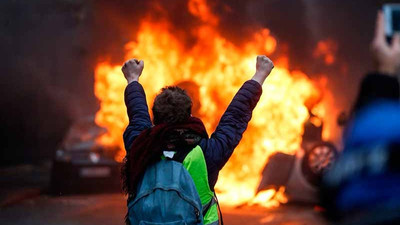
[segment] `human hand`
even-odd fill
[[[252,79],[256,81],[262,85],[265,80],[271,72],[274,67],[274,65],[272,61],[267,57],[264,55],[259,55],[258,57],[257,55],[256,72]]]
[[[144,61],[142,60],[138,61],[137,59],[131,59],[127,61],[126,61],[122,67],[121,69],[125,77],[129,84],[135,81],[138,81],[139,77],[141,74],[143,70],[144,66]]]
[[[396,71],[400,66],[400,34],[398,33],[394,34],[391,45],[387,44],[385,33],[385,19],[383,14],[380,10],[377,15],[376,24],[375,36],[372,43],[371,48],[373,55],[376,61],[377,65],[378,72],[391,75],[395,75]]]

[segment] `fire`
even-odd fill
[[[285,189],[284,187],[280,187],[277,192],[273,189],[266,190],[261,192],[257,194],[257,196],[250,201],[249,205],[253,205],[257,204],[262,205],[266,207],[275,207],[280,205],[280,203],[287,203],[288,200],[284,194]]]
[[[191,81],[196,83],[199,87],[201,107],[199,113],[209,133],[213,131],[218,123],[220,117],[241,85],[255,73],[255,59],[258,54],[271,55],[275,50],[277,42],[268,29],[261,29],[257,32],[242,46],[238,47],[221,35],[217,28],[218,18],[202,0],[190,0],[188,4],[188,11],[202,22],[199,26],[193,27],[190,31],[196,38],[196,43],[190,48],[186,47],[171,30],[170,22],[155,20],[150,16],[142,20],[135,39],[125,45],[125,59],[136,58],[143,59],[145,63],[145,68],[140,80],[146,92],[148,105],[152,105],[154,97],[163,86],[176,84],[182,81]],[[255,196],[255,190],[260,180],[261,171],[268,160],[268,156],[277,151],[294,154],[301,141],[302,127],[309,115],[305,102],[311,99],[321,99],[321,91],[305,74],[299,71],[288,71],[286,63],[278,63],[263,87],[263,94],[256,108],[253,113],[253,117],[242,140],[229,161],[221,172],[216,187],[220,201],[225,204],[236,205],[251,201]],[[95,93],[100,102],[100,109],[96,115],[96,124],[108,128],[108,132],[97,140],[104,145],[119,146],[121,150],[116,156],[116,160],[121,161],[125,154],[122,137],[123,132],[128,123],[123,97],[126,82],[120,70],[122,63],[114,65],[108,62],[102,62],[97,65],[95,71]],[[252,203],[264,203],[273,198],[277,203],[286,201],[281,188],[276,194],[274,190],[269,190]],[[324,119],[326,110],[324,106],[320,104],[313,107],[312,111]],[[287,62],[285,56],[276,61]]]

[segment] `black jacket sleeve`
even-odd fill
[[[371,73],[366,75],[362,81],[358,95],[355,104],[353,108],[353,113],[355,113],[364,107],[378,100],[399,100],[400,94],[399,82],[397,78],[388,75],[377,73]]]
[[[246,81],[234,97],[232,101],[223,115],[215,131],[211,136],[210,139],[205,139],[201,140],[200,145],[204,153],[207,165],[209,183],[211,188],[213,189],[218,177],[219,172],[231,156],[235,148],[239,143],[245,130],[252,116],[252,112],[260,98],[262,92],[262,88],[260,84],[254,80]]]
[[[129,119],[129,124],[126,129],[123,135],[124,142],[125,148],[127,152],[130,150],[133,140],[144,130],[148,128],[152,125],[149,114],[146,99],[145,93],[142,85],[137,82],[132,82],[126,87],[125,92],[125,104],[127,108],[127,112]]]

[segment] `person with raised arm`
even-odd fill
[[[346,128],[343,140],[344,148],[334,166],[325,174],[321,194],[323,205],[326,209],[326,217],[336,224],[373,225],[400,224],[400,110],[400,92],[398,76],[398,71],[400,67],[400,37],[398,33],[394,35],[391,44],[387,42],[384,30],[385,22],[382,12],[379,10],[376,21],[376,29],[371,48],[376,64],[376,72],[369,73],[363,79],[357,99],[353,109],[352,117]]]
[[[123,170],[124,190],[129,196],[128,201],[128,213],[126,219],[127,224],[135,223],[135,212],[129,208],[137,194],[137,188],[149,166],[163,159],[170,159],[182,163],[189,173],[194,183],[203,208],[203,224],[219,224],[218,209],[215,199],[214,188],[217,181],[219,172],[228,160],[239,143],[245,130],[252,116],[252,112],[260,98],[262,91],[262,85],[274,67],[272,62],[267,56],[256,56],[256,71],[253,77],[242,85],[227,108],[214,132],[209,137],[201,119],[191,116],[192,101],[185,91],[178,87],[172,86],[165,87],[155,98],[152,109],[154,118],[151,122],[146,99],[145,92],[139,80],[145,65],[142,60],[132,59],[125,62],[121,69],[128,83],[125,92],[125,102],[129,119],[129,123],[123,135],[125,146],[127,153]]]

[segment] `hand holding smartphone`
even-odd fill
[[[398,26],[399,22],[398,14],[400,10],[399,4],[389,4],[384,6],[384,11],[379,11],[377,16],[375,34],[371,47],[372,52],[377,64],[377,69],[380,73],[385,74],[392,75],[396,75],[400,66],[400,30]]]

